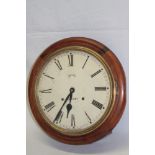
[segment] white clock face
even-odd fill
[[[66,50],[59,52],[55,55],[51,57],[41,72],[36,85],[36,97],[37,95],[39,105],[44,116],[50,123],[54,127],[58,130],[68,133],[77,133],[80,131],[84,131],[89,129],[96,125],[106,113],[109,108],[112,92],[111,78],[108,71],[104,65],[94,56],[88,52],[83,51],[73,49],[75,50]]]

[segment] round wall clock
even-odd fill
[[[73,144],[85,144],[93,142],[103,137],[112,131],[120,119],[125,108],[126,94],[125,74],[121,65],[118,59],[111,50],[104,45],[94,40],[80,37],[74,37],[61,40],[48,47],[39,57],[34,64],[30,75],[28,87],[28,96],[31,110],[37,122],[46,133],[53,138],[64,143]]]

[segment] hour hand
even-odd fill
[[[70,111],[71,111],[72,107],[72,106],[73,105],[69,104],[66,106],[67,110],[67,119]]]
[[[58,121],[58,120],[61,115],[62,111],[62,109],[66,103],[69,98],[70,103],[71,105],[72,93],[74,93],[75,89],[74,88],[70,88],[70,91],[64,102],[56,116],[53,122]]]
[[[71,103],[72,99],[72,95],[73,97],[72,92],[73,94],[75,90],[76,89],[72,88],[70,90],[71,93],[69,99],[69,104],[66,105],[67,111],[67,119],[70,111],[71,111],[72,107]]]

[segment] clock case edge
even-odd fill
[[[122,115],[125,108],[126,102],[126,80],[124,71],[122,66],[120,62],[113,52],[103,44],[100,43],[92,39],[81,37],[70,37],[72,38],[67,38],[59,41],[48,47],[38,58],[32,68],[29,79],[28,86],[28,97],[31,110],[35,119],[43,130],[50,136],[56,140],[60,141],[64,143],[77,145],[78,144],[86,144],[91,143],[100,139],[112,132],[112,130],[116,125],[119,121]],[[115,87],[116,89],[116,95],[114,99],[114,105],[109,115],[102,125],[101,125],[93,131],[84,135],[79,136],[75,136],[65,135],[51,128],[51,126],[45,121],[41,115],[37,106],[34,91],[35,93],[35,81],[40,70],[40,68],[44,63],[50,53],[55,51],[61,48],[64,48],[68,46],[81,46],[89,48],[95,51],[104,58],[104,59],[110,68],[111,71],[113,75]]]

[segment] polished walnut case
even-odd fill
[[[111,132],[112,130],[116,125],[120,119],[122,115],[125,108],[126,102],[126,86],[125,75],[121,64],[118,59],[111,50],[104,45],[94,40],[86,38],[80,37],[73,37],[71,38],[64,39],[62,40],[57,42],[46,49],[39,57],[36,61],[32,69],[29,80],[28,87],[28,96],[31,110],[34,116],[34,117],[43,130],[50,136],[55,139],[64,143],[73,144],[88,144],[100,139]],[[37,105],[37,101],[35,95],[35,84],[38,76],[42,67],[46,62],[50,54],[60,49],[68,47],[69,46],[79,46],[87,48],[97,52],[104,60],[108,66],[112,74],[115,86],[115,92],[113,102],[113,106],[108,116],[102,123],[99,127],[93,130],[93,131],[83,135],[71,136],[73,135],[65,135],[57,131],[49,125],[46,121],[42,116]]]

